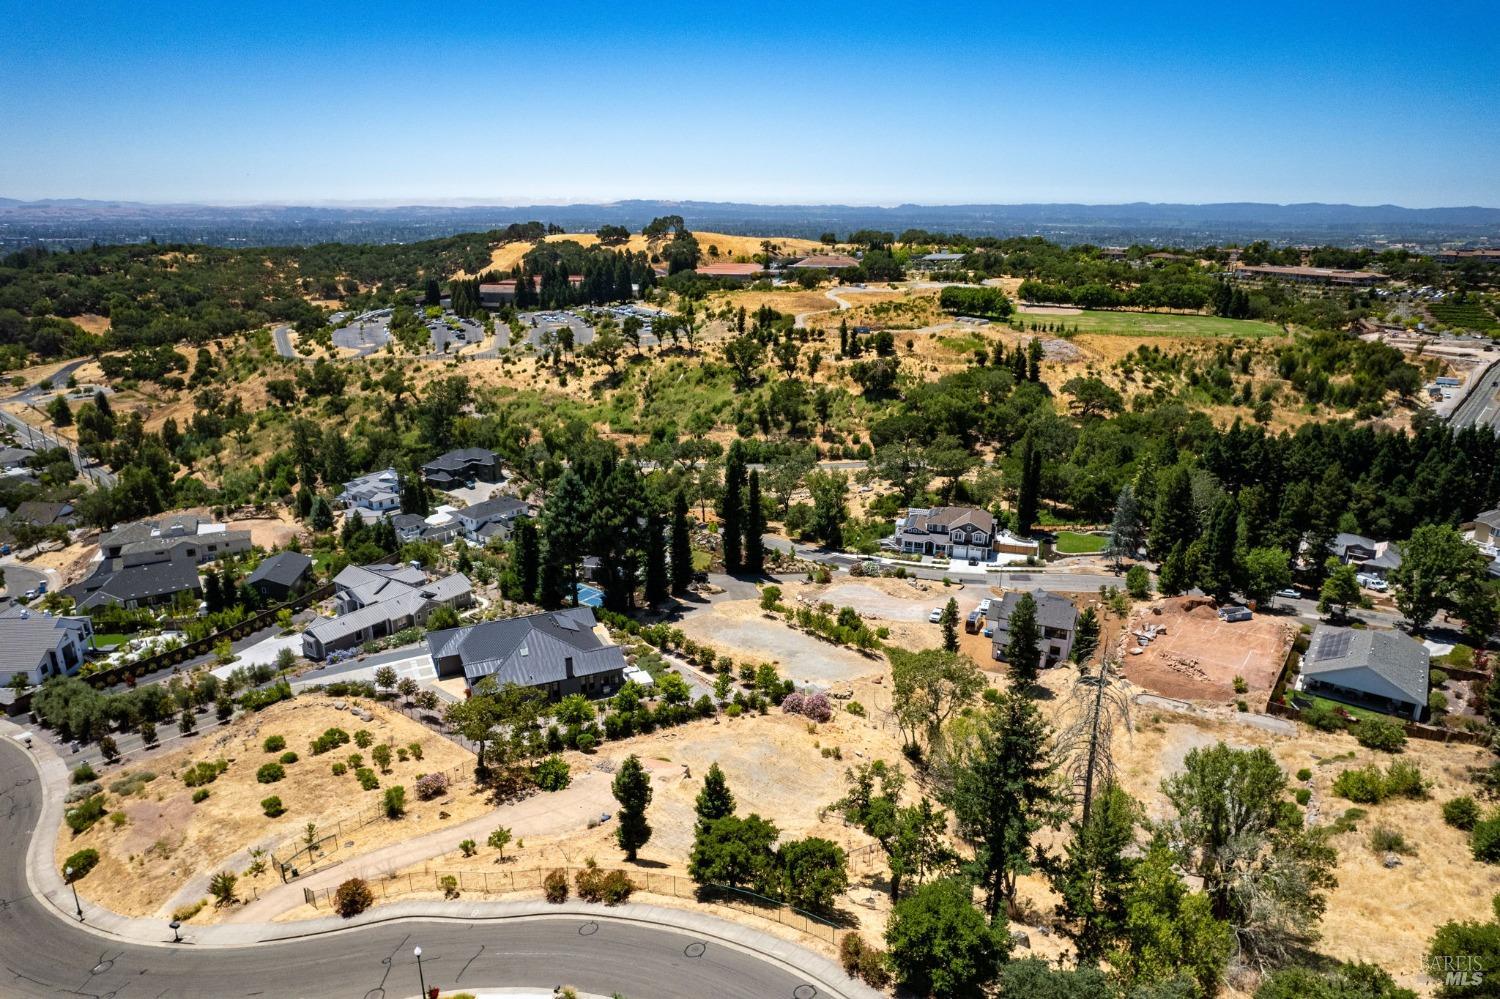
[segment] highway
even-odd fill
[[[28,848],[43,809],[40,774],[26,751],[6,737],[0,743],[0,905],[0,995],[11,997],[77,996],[158,999],[241,996],[394,999],[418,995],[418,970],[412,947],[421,945],[424,982],[447,990],[568,985],[599,995],[619,994],[634,999],[714,997],[718,999],[815,999],[874,995],[859,986],[818,982],[791,960],[767,958],[720,939],[706,939],[687,930],[612,917],[609,909],[598,907],[598,915],[518,916],[492,919],[420,918],[392,919],[290,940],[296,925],[245,926],[255,942],[237,946],[209,946],[192,942],[197,928],[184,926],[185,943],[173,945],[170,928],[161,925],[161,943],[134,942],[102,933],[74,919],[72,897],[60,888],[52,902],[34,893],[26,874]]]
[[[1491,364],[1474,379],[1472,387],[1454,411],[1450,421],[1456,428],[1476,425],[1500,428],[1500,360]]]

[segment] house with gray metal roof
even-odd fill
[[[1030,592],[1036,604],[1036,618],[1040,639],[1039,643],[1042,665],[1050,667],[1066,660],[1070,653],[1076,630],[1078,611],[1070,600],[1057,594],[1042,590],[1021,591],[1012,589],[996,605],[992,604],[991,618],[995,624],[993,635],[992,656],[995,661],[1006,661],[1006,650],[1010,641],[1010,619],[1023,593]]]
[[[1338,533],[1332,544],[1333,552],[1343,563],[1356,566],[1361,572],[1385,578],[1387,574],[1400,566],[1402,561],[1398,546],[1392,542],[1382,541],[1347,533]]]
[[[74,598],[76,610],[85,610],[114,603],[132,609],[171,603],[180,597],[195,604],[201,597],[203,589],[195,561],[178,558],[118,567],[119,559],[102,561],[87,578],[61,591]]]
[[[438,606],[447,606],[458,609],[472,605],[473,597],[470,581],[463,575],[457,573],[431,581],[421,569],[411,565],[346,566],[334,579],[336,617],[319,619],[303,632],[303,654],[311,660],[322,660],[332,651],[355,647],[411,627],[421,626]]]
[[[467,539],[478,544],[484,544],[495,535],[506,541],[517,518],[534,516],[534,508],[527,502],[511,496],[500,496],[454,511],[453,515],[459,523],[460,529]]]
[[[493,677],[498,683],[540,688],[553,700],[578,692],[593,697],[607,696],[622,686],[626,663],[621,647],[610,642],[588,607],[577,607],[482,623],[473,626],[434,632],[427,637],[427,644],[439,678],[462,675],[470,687],[485,677]]]
[[[35,686],[50,678],[75,674],[84,661],[86,650],[92,645],[93,633],[92,622],[86,617],[65,617],[32,611],[20,605],[11,605],[0,612],[0,686],[7,684],[18,674],[26,676],[29,683]]]
[[[400,510],[400,486],[398,472],[392,467],[345,482],[343,491],[336,497],[336,501],[348,511],[357,512],[366,523],[377,521],[383,514]]]
[[[1430,654],[1422,644],[1398,631],[1345,628],[1320,623],[1312,632],[1295,686],[1296,690],[1327,697],[1362,707],[1419,720],[1428,705]]]

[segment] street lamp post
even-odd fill
[[[82,922],[84,918],[73,877],[73,868],[67,867],[64,872],[70,887],[72,890],[77,918]]]
[[[169,927],[173,930],[174,936],[174,942],[179,943],[181,942],[179,930],[181,925],[180,921],[174,918],[169,924]]]
[[[420,946],[415,946],[412,950],[417,961],[419,973],[419,981],[421,988],[420,994],[422,999],[426,999],[427,991],[425,984],[425,977],[423,973],[421,960],[422,950]]]

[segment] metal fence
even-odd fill
[[[309,844],[304,835],[285,843],[271,853],[271,864],[284,883],[305,876],[334,862],[334,855],[344,848],[343,837],[378,821],[387,820],[383,805],[375,805],[351,817],[334,821],[331,826],[319,826],[316,831],[317,838]],[[472,780],[473,770],[470,766],[460,765],[439,772],[448,778],[450,791]],[[289,851],[278,858],[279,851]]]
[[[742,889],[719,885],[700,885],[686,876],[639,870],[620,871],[632,881],[639,892],[716,904],[778,923],[831,944],[836,944],[838,928],[835,923],[780,901]],[[393,875],[367,881],[372,894],[382,901],[417,892],[446,892],[451,888],[459,893],[501,894],[541,890],[546,877],[556,870],[564,871],[572,890],[577,874],[586,868],[562,867],[519,870],[475,871],[452,871],[436,870]],[[304,902],[312,906],[331,905],[336,888],[304,889]],[[613,873],[607,869],[598,869],[601,874]],[[451,885],[444,883],[447,878],[453,878]]]

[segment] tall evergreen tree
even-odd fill
[[[950,598],[944,607],[940,621],[943,647],[946,652],[957,653],[959,644],[958,637],[958,624],[959,612],[956,598]]]
[[[1133,486],[1127,482],[1118,494],[1111,526],[1110,545],[1109,549],[1117,567],[1125,557],[1135,558],[1140,544],[1140,513]]]
[[[560,608],[571,593],[576,601],[576,590],[572,589],[570,582],[570,570],[564,554],[549,534],[543,537],[540,547],[539,565],[535,597],[537,603],[548,609]]]
[[[529,518],[520,518],[515,525],[512,538],[512,554],[516,581],[524,601],[538,600],[538,588],[541,556],[539,536],[536,522]]]
[[[1101,788],[1086,823],[1074,823],[1072,839],[1065,849],[1065,857],[1050,875],[1054,890],[1063,900],[1055,909],[1062,922],[1062,932],[1073,941],[1079,966],[1097,965],[1123,937],[1126,912],[1126,899],[1132,880],[1135,861],[1126,855],[1134,843],[1135,828],[1140,814],[1138,805],[1125,791],[1113,783]]]
[[[1160,487],[1148,542],[1152,556],[1159,561],[1165,559],[1179,543],[1185,547],[1197,537],[1198,529],[1193,498],[1191,476],[1187,465],[1177,465],[1166,472]]]
[[[1232,495],[1223,494],[1216,503],[1206,541],[1205,557],[1199,584],[1203,590],[1222,602],[1228,598],[1235,585],[1238,530],[1238,508]]]
[[[1020,478],[1016,506],[1016,525],[1018,533],[1029,536],[1037,519],[1041,468],[1040,455],[1030,434],[1027,434],[1022,443],[1020,458]]]
[[[679,489],[674,496],[673,501],[671,536],[671,592],[681,595],[687,591],[692,581],[693,569],[690,530],[688,516],[688,505],[685,492]]]
[[[542,574],[545,580],[541,586],[550,598],[560,594],[571,597],[575,607],[577,599],[576,586],[579,579],[584,544],[588,538],[591,522],[587,489],[576,471],[570,466],[559,476],[545,507],[543,532],[546,540]]]
[[[653,510],[648,516],[645,541],[645,578],[644,582],[645,598],[648,605],[654,606],[667,600],[670,587],[670,577],[662,519],[659,513]]]
[[[744,517],[744,541],[743,562],[745,571],[753,575],[761,575],[764,570],[764,545],[763,538],[766,528],[766,519],[762,503],[759,472],[755,470],[749,471]]]
[[[974,847],[973,867],[986,897],[985,908],[992,923],[1001,918],[1001,902],[1013,903],[1018,876],[1033,870],[1032,835],[1043,827],[1060,825],[1067,811],[1056,780],[1050,729],[1034,704],[1020,692],[1006,692],[980,715],[973,735],[947,767],[942,798],[954,814],[960,835]]]
[[[631,754],[620,766],[612,783],[613,794],[620,806],[616,834],[617,844],[625,851],[627,860],[634,861],[640,847],[645,845],[651,837],[652,830],[644,815],[653,795],[649,776],[645,771],[636,755]]]
[[[743,568],[743,511],[745,476],[746,472],[743,445],[736,439],[729,447],[725,469],[724,492],[721,500],[720,523],[720,535],[725,571],[730,574],[738,574]]]
[[[703,786],[696,798],[695,809],[697,820],[697,827],[700,831],[711,821],[729,816],[734,814],[736,805],[734,796],[728,787],[723,772],[716,762],[711,764],[705,775]]]
[[[1006,658],[1013,689],[1023,691],[1038,681],[1041,657],[1040,643],[1041,635],[1037,620],[1037,604],[1031,592],[1023,592],[1010,615],[1008,624],[1009,638],[1006,648]]]

